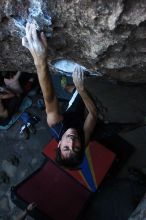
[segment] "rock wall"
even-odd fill
[[[146,8],[146,0],[73,0],[36,0],[1,0],[0,9],[0,71],[5,71],[18,70],[28,72],[35,72],[35,70],[32,59],[28,51],[21,46],[21,38],[25,33],[24,28],[27,21],[31,21],[32,17],[36,20],[39,30],[45,30],[48,38],[49,46],[48,56],[50,61],[61,57],[73,60],[88,68],[95,70],[100,70],[109,79],[130,82],[146,82]]]

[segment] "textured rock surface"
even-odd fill
[[[21,46],[21,41],[20,36],[24,35],[24,27],[26,20],[31,20],[31,17],[35,18],[39,25],[40,29],[44,29],[47,34],[50,48],[49,49],[49,58],[50,60],[62,57],[72,59],[85,66],[94,70],[98,69],[104,73],[110,79],[132,82],[146,82],[146,13],[146,0],[140,0],[76,0],[73,1],[69,0],[41,0],[35,1],[23,0],[1,0],[0,11],[0,71],[11,70],[19,70],[29,72],[34,72],[35,70],[31,57],[28,51]]]

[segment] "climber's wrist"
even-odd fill
[[[45,67],[46,67],[47,63],[47,59],[45,57],[44,59],[34,60],[34,63],[37,69],[39,69]]]

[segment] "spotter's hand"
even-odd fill
[[[72,78],[73,76],[73,81],[77,90],[80,91],[84,91],[84,73],[83,69],[79,66],[76,66],[73,73]]]
[[[27,48],[28,48],[33,57],[35,65],[38,65],[43,62],[46,61],[47,57],[47,51],[48,47],[47,40],[44,33],[42,32],[41,31],[40,38],[37,33],[35,24],[26,23],[26,36],[22,38],[22,45]]]

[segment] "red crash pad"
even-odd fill
[[[73,170],[65,169],[64,167],[65,172],[66,172],[72,176],[83,185],[90,190],[94,192],[98,187],[104,178],[112,164],[116,156],[113,152],[108,149],[103,145],[95,141],[92,141],[86,149],[84,159],[79,170]],[[53,139],[43,150],[43,154],[54,161],[55,157],[55,152],[58,144],[57,144],[56,140]]]
[[[89,191],[61,169],[54,164],[50,159],[45,165],[27,179],[18,185],[15,189],[15,194],[25,202],[30,203],[34,200],[37,204],[37,208],[40,212],[44,214],[45,218],[42,219],[65,220],[76,220],[79,215],[83,209],[88,199],[91,194]]]

